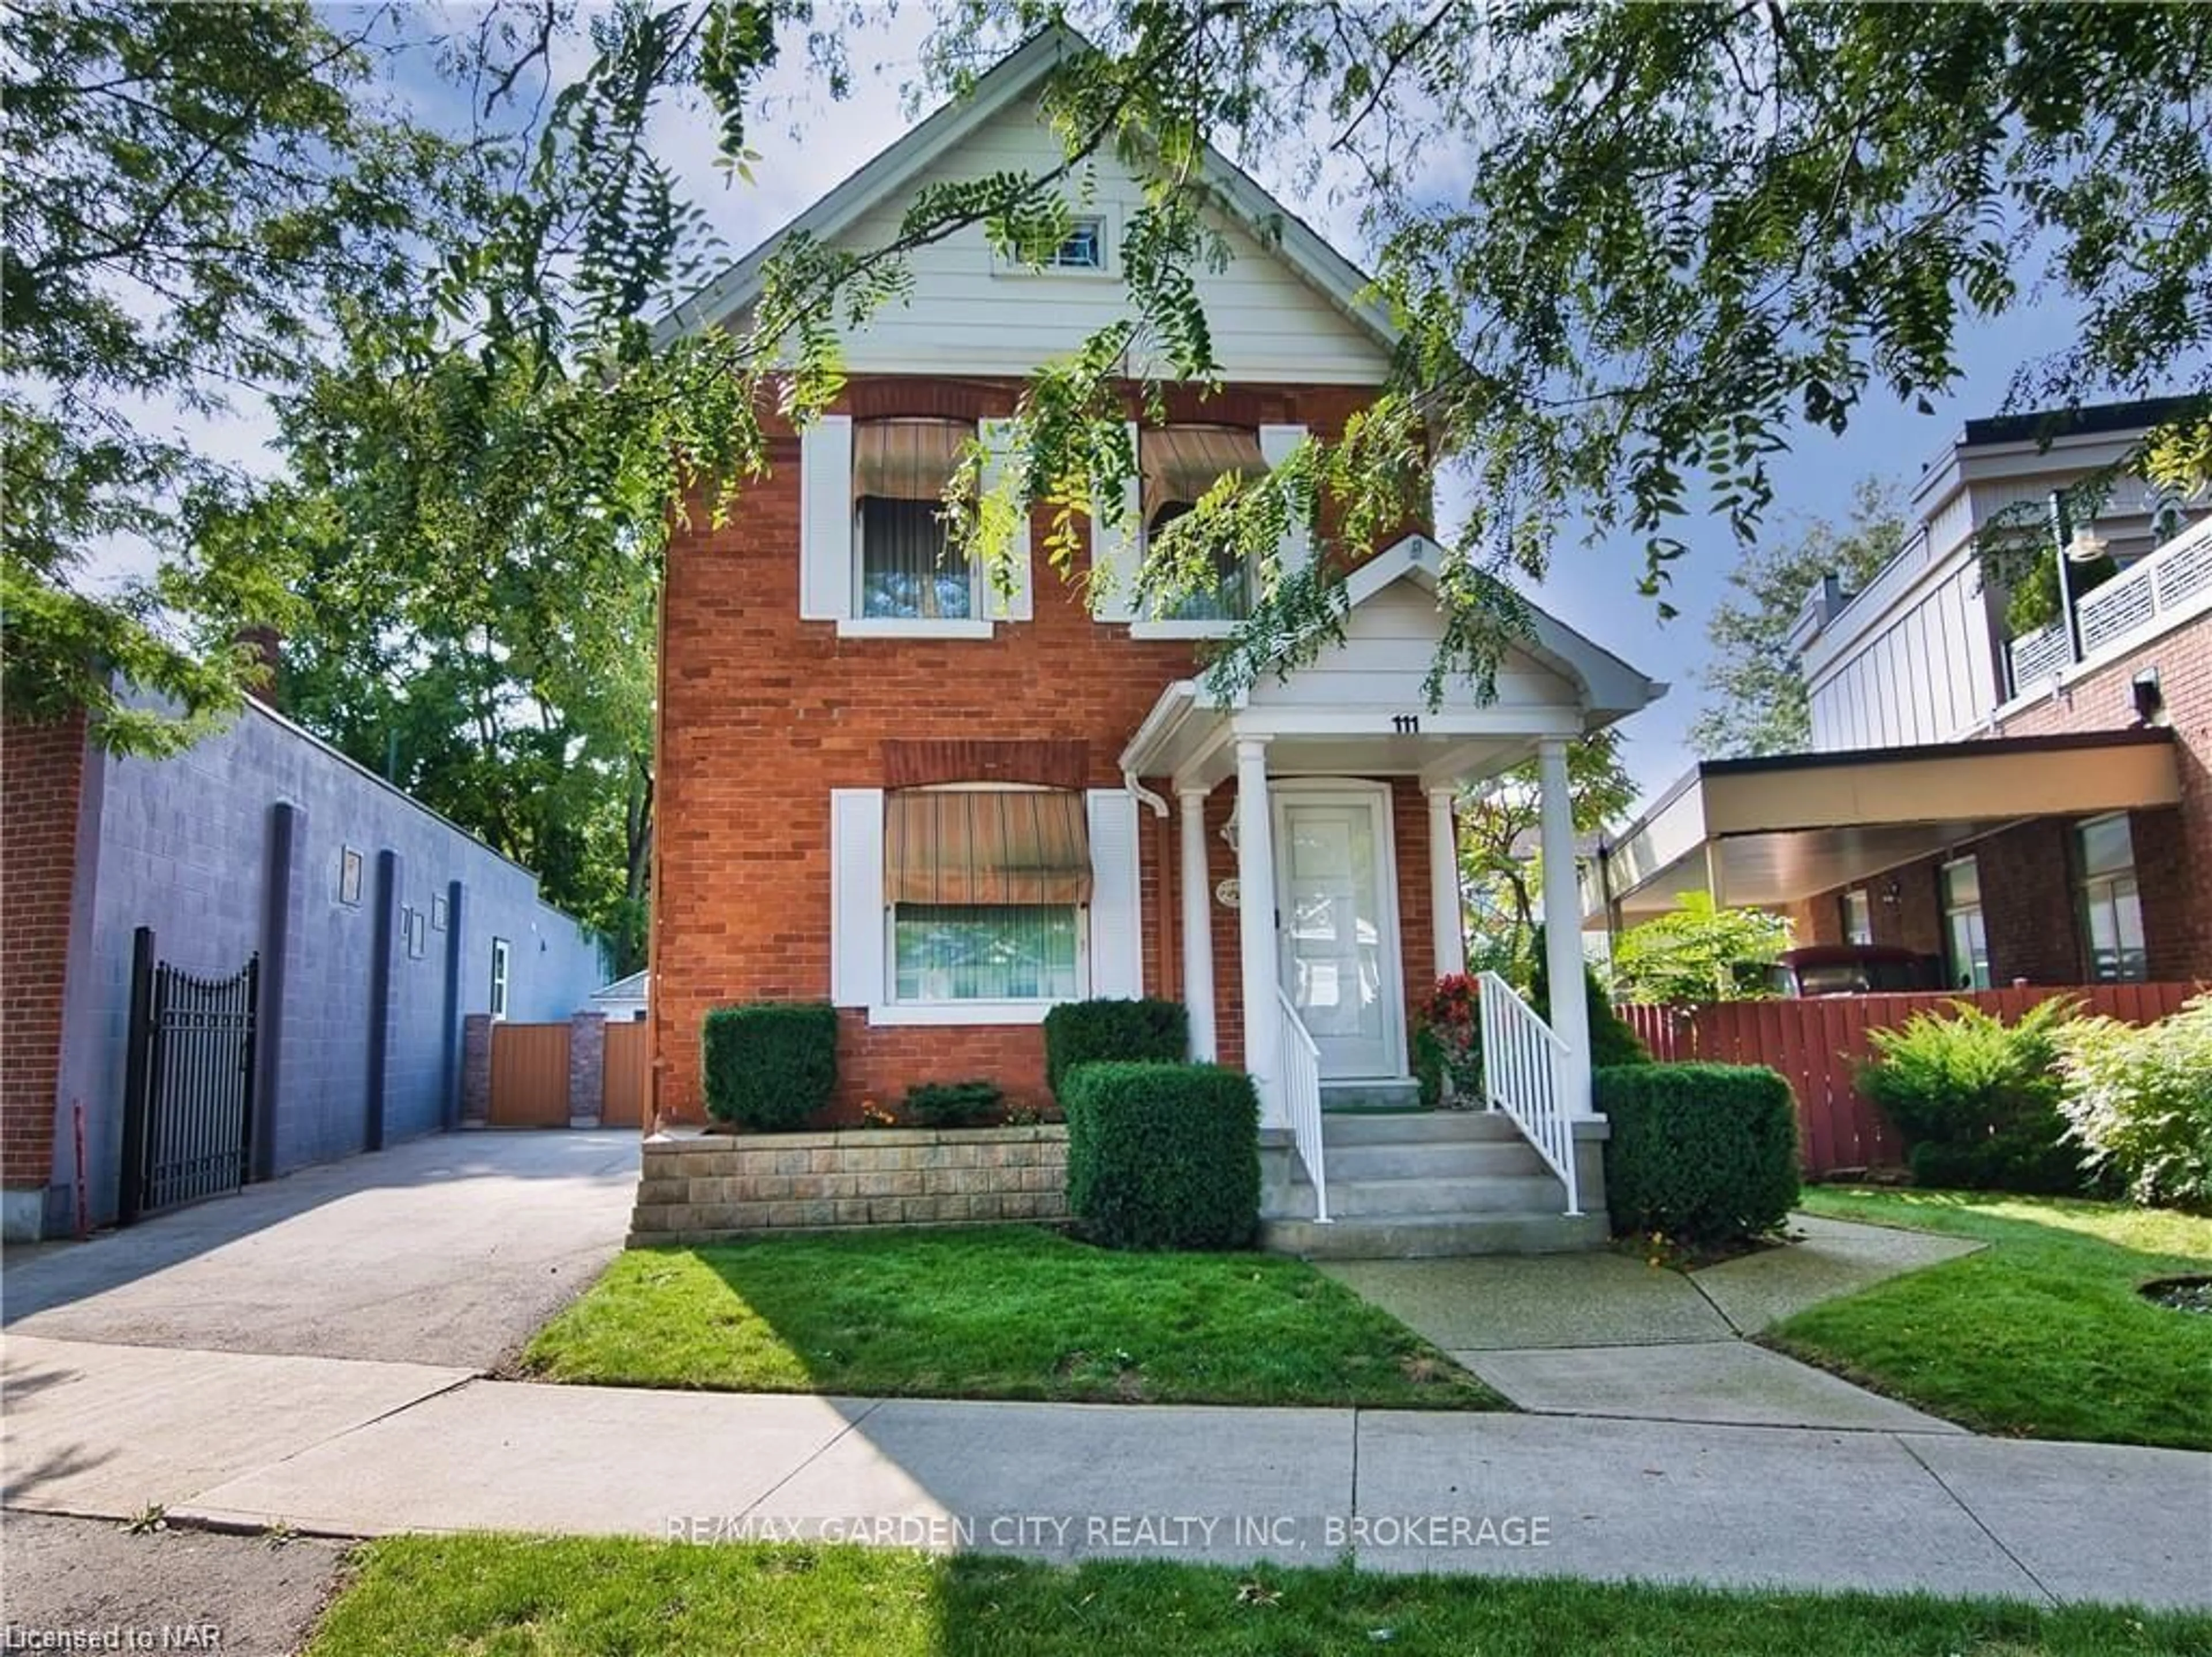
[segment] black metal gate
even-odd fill
[[[135,933],[118,1222],[126,1226],[144,1214],[236,1189],[246,1179],[251,1157],[258,957],[251,955],[240,972],[222,981],[199,978],[155,959],[154,931],[142,927]]]

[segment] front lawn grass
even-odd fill
[[[541,1331],[524,1354],[524,1366],[551,1380],[600,1384],[877,1396],[1290,1405],[1502,1409],[1504,1402],[1402,1325],[1299,1260],[1256,1254],[1141,1253],[1101,1251],[1037,1227],[1003,1227],[763,1238],[720,1246],[629,1252],[617,1258],[596,1286]]]
[[[372,1544],[309,1648],[309,1657],[443,1657],[463,1652],[549,1657],[1157,1657],[1160,1653],[1302,1654],[1387,1651],[1401,1657],[1531,1657],[1539,1653],[1604,1653],[1609,1657],[2123,1657],[2123,1654],[2203,1654],[2212,1648],[2212,1617],[1909,1596],[1718,1591],[1583,1581],[1370,1575],[1341,1569],[1229,1569],[1156,1562],[1104,1562],[1071,1568],[982,1556],[944,1557],[833,1545],[687,1544],[605,1538],[538,1539],[482,1535],[398,1537]]]
[[[1978,1193],[1808,1187],[1801,1206],[1818,1215],[1943,1233],[1984,1242],[1983,1251],[1807,1310],[1767,1332],[1767,1343],[1978,1431],[2021,1436],[2212,1450],[2212,1319],[2152,1305],[2136,1292],[2140,1283],[2163,1276],[2212,1272],[2212,1220],[2113,1203]]]

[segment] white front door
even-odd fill
[[[1400,961],[1384,792],[1277,792],[1274,801],[1279,966],[1282,986],[1319,1049],[1321,1075],[1326,1079],[1396,1077],[1405,1074]]]

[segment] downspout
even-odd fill
[[[1168,806],[1164,798],[1144,788],[1134,772],[1124,769],[1122,775],[1126,790],[1135,799],[1150,807],[1160,826],[1157,834],[1155,855],[1157,861],[1155,935],[1159,991],[1164,999],[1176,999],[1178,988],[1174,965],[1179,954],[1170,947],[1172,912],[1169,884]]]

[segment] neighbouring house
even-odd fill
[[[647,1018],[649,1006],[647,971],[641,970],[605,985],[593,992],[585,1010],[597,1012],[613,1023],[641,1022]]]
[[[602,978],[597,939],[540,899],[535,876],[255,700],[226,729],[165,760],[113,757],[89,740],[83,716],[46,725],[9,721],[0,734],[0,911],[9,1014],[0,1031],[0,1149],[4,1149],[4,1234],[10,1240],[70,1234],[80,1220],[98,1226],[455,1124],[464,1015],[565,1019]],[[82,1106],[84,1156],[77,1160],[76,1111]]]
[[[1827,582],[1808,598],[1794,639],[1808,696],[1814,744],[1807,754],[1702,764],[1600,851],[1584,874],[1589,923],[1631,924],[1672,907],[1687,890],[1789,914],[1799,944],[1873,943],[1938,958],[1942,981],[1962,987],[2212,978],[2212,523],[2204,498],[2177,498],[2123,470],[2147,429],[2176,405],[2146,403],[1976,421],[1923,475],[1911,499],[1918,526],[1894,558],[1856,594]],[[2025,513],[2049,523],[2041,579],[2056,591],[2056,613],[2023,627],[2012,590],[1988,570],[1977,539]]]
[[[1552,1037],[1517,1001],[1506,1007],[1532,1062],[1498,1069],[1542,1156],[1498,1118],[1466,1116],[1457,1179],[1335,1180],[1323,1172],[1328,1145],[1364,1142],[1346,1172],[1387,1163],[1396,1124],[1325,1115],[1333,1106],[1412,1100],[1407,1008],[1463,959],[1451,797],[1462,783],[1540,758],[1547,847],[1571,856],[1566,745],[1644,706],[1663,690],[1597,644],[1540,613],[1487,700],[1462,683],[1431,708],[1422,685],[1444,622],[1434,592],[1440,552],[1416,526],[1349,573],[1345,637],[1310,665],[1223,702],[1202,687],[1198,650],[1233,629],[1249,600],[1249,571],[1225,570],[1219,590],[1169,615],[1138,612],[1127,577],[1144,537],[1227,474],[1261,475],[1309,436],[1334,439],[1386,381],[1396,335],[1359,271],[1229,161],[1204,157],[1230,261],[1198,276],[1225,384],[1167,386],[1159,424],[1127,388],[1139,468],[1127,536],[1092,525],[1067,582],[1043,558],[1043,513],[1012,593],[990,592],[932,515],[960,443],[994,441],[1029,373],[1127,309],[1119,236],[1140,187],[1103,155],[1070,180],[1075,232],[1042,271],[1002,263],[978,227],[914,251],[911,291],[843,341],[848,382],[830,416],[773,438],[773,476],[748,488],[726,526],[695,520],[670,548],[663,612],[651,1001],[657,1116],[667,1124],[703,1122],[699,1033],[709,1008],[755,1000],[832,1001],[841,1014],[836,1123],[922,1082],[989,1078],[1018,1106],[1045,1103],[1044,1014],[1069,999],[1155,995],[1188,1004],[1194,1057],[1243,1067],[1255,1078],[1271,1143],[1297,1150],[1271,1200],[1285,1246],[1310,1246],[1329,1197],[1352,1233],[1406,1221],[1419,1248],[1579,1246],[1604,1234],[1594,1173],[1574,1203],[1556,1169],[1596,1161],[1584,1006],[1565,996]],[[757,292],[762,262],[793,235],[858,249],[887,241],[920,189],[1061,161],[1035,94],[1072,37],[1048,32],[1022,48],[684,306],[674,327],[738,326]],[[1285,565],[1348,561],[1326,512],[1280,549]],[[1563,982],[1580,969],[1574,893],[1562,882],[1551,908]],[[1102,564],[1120,576],[1088,599],[1083,576]]]

